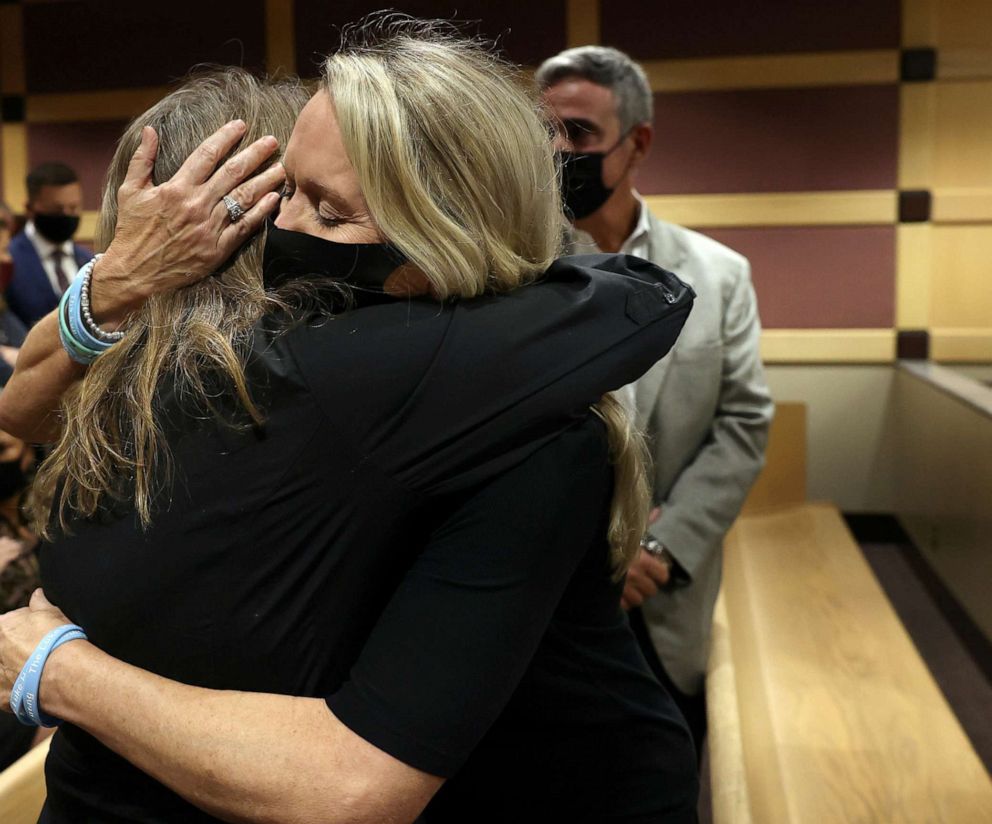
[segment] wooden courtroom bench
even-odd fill
[[[793,500],[776,504],[766,490],[758,490],[726,540],[724,584],[716,612],[707,684],[712,805],[715,824],[831,824],[914,822],[961,824],[992,822],[992,782],[834,505]],[[790,439],[773,430],[768,462],[781,496],[798,498],[806,482],[789,478],[790,467],[774,466]],[[792,436],[806,437],[801,413],[785,426]],[[804,453],[802,442],[792,447]]]
[[[46,789],[44,775],[44,764],[51,740],[50,736],[0,773],[0,821],[4,824],[33,824],[37,821],[46,797]]]

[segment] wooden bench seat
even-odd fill
[[[827,504],[797,504],[742,515],[726,541],[724,587],[716,615],[708,684],[713,811],[716,824],[833,824],[911,822],[966,824],[992,821],[992,782],[878,583],[836,508]]]
[[[47,756],[51,740],[50,736],[0,773],[0,821],[4,824],[35,824],[45,802],[46,790],[44,775],[44,763]]]

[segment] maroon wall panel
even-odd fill
[[[660,93],[655,95],[655,144],[637,179],[644,194],[761,192],[890,188],[896,187],[897,169],[899,91],[896,85],[795,89],[755,90],[690,93]]]
[[[298,71],[305,76],[316,76],[321,56],[334,49],[340,41],[336,28],[360,19],[369,13],[386,7],[418,17],[451,19],[465,23],[463,31],[473,35],[480,34],[489,39],[497,39],[506,56],[520,64],[534,65],[566,47],[566,0],[546,0],[530,3],[503,2],[495,0],[410,0],[403,2],[384,3],[371,0],[343,0],[331,3],[326,0],[295,0],[295,18]]]
[[[750,260],[762,323],[765,328],[888,328],[894,324],[895,264],[895,227],[780,227],[703,229],[704,233],[746,255]]]
[[[640,59],[647,59],[864,49],[898,48],[900,44],[901,0],[761,0],[724,0],[705,2],[698,0],[668,0],[652,2],[641,0],[608,0],[603,6],[601,27],[603,42],[621,49]]]
[[[27,87],[29,92],[62,92],[148,86],[167,83],[185,75],[192,66],[201,63],[235,64],[254,69],[265,69],[265,31],[264,0],[169,0],[165,2],[137,2],[133,0],[70,0],[54,3],[24,4],[24,25]]]
[[[43,162],[58,161],[66,163],[75,169],[83,187],[85,209],[96,210],[100,207],[103,179],[111,160],[118,140],[126,126],[126,122],[110,121],[99,122],[34,124],[28,125],[28,158],[31,167]],[[16,204],[18,210],[24,205]]]

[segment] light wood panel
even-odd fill
[[[928,189],[932,186],[937,102],[935,85],[926,83],[903,84],[900,89],[900,119],[898,180],[900,189]]]
[[[27,130],[25,124],[7,124],[0,124],[0,160],[3,172],[3,192],[2,197],[12,209],[19,212],[23,209],[27,199],[25,182],[28,168]]]
[[[270,74],[296,74],[296,66],[294,15],[294,7],[293,0],[266,0],[265,7],[266,21],[266,68]]]
[[[992,222],[992,188],[946,188],[933,191],[933,207],[932,220],[937,223],[963,223]]]
[[[983,328],[935,328],[930,331],[930,341],[931,357],[934,361],[949,363],[992,363],[992,327],[987,326]]]
[[[569,48],[585,45],[594,45],[601,43],[601,33],[600,20],[601,10],[599,0],[567,0],[566,13],[566,41]]]
[[[798,504],[805,502],[807,493],[807,475],[806,452],[807,432],[805,403],[776,403],[774,418],[770,427],[767,447],[765,453],[765,464],[742,507],[742,514],[748,514],[775,506]]]
[[[897,219],[897,193],[887,190],[862,191],[723,194],[662,195],[645,196],[644,200],[655,215],[681,225],[706,227],[856,225],[889,225]]]
[[[765,88],[807,87],[896,83],[899,78],[899,53],[894,50],[865,50],[854,52],[835,52],[641,61],[653,91],[662,92]]]
[[[24,49],[23,34],[23,11],[19,4],[15,5],[0,5],[0,94],[23,94],[25,90]]]
[[[710,782],[713,824],[751,824],[750,805],[744,762],[741,722],[742,711],[737,690],[731,636],[722,594],[716,602],[713,619],[710,653],[706,678],[708,729],[707,742],[710,774],[717,779]]]
[[[805,363],[887,363],[895,360],[895,331],[891,329],[768,329],[761,333],[761,356],[767,364]]]
[[[50,736],[18,760],[0,773],[0,820],[5,824],[33,824],[37,821],[46,797],[46,789],[44,775],[44,763],[47,756],[51,740]]]
[[[959,188],[992,187],[992,84],[991,80],[970,82],[941,82],[933,85],[936,97],[933,188]]]
[[[940,0],[938,13],[936,46],[942,50],[946,49],[963,48],[992,50],[992,4],[985,0]]]
[[[29,123],[83,122],[109,120],[128,120],[143,112],[170,92],[169,86],[106,91],[29,95],[26,99],[26,118]]]
[[[902,46],[909,48],[927,47],[935,45],[937,39],[938,9],[940,0],[902,0]]]
[[[992,225],[933,226],[933,283],[931,291],[931,322],[934,327],[955,328],[979,328],[992,329],[992,278],[989,274],[992,257]]]
[[[896,327],[902,329],[924,329],[929,326],[931,297],[932,249],[932,227],[927,224],[901,224],[896,229]]]
[[[983,821],[992,806],[992,782],[860,553],[835,507],[824,504],[810,504],[739,518],[726,543],[724,590],[739,700],[743,708],[741,730],[752,819],[779,824],[848,824],[852,822],[944,822],[951,824]]]

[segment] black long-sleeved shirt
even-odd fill
[[[483,820],[464,811],[506,788],[504,779],[518,770],[516,803],[530,805],[522,769],[547,747],[572,766],[544,763],[557,787],[623,821],[659,820],[653,811],[694,794],[691,745],[672,705],[645,671],[618,606],[619,589],[609,576],[605,531],[611,486],[604,434],[587,410],[601,395],[637,378],[671,347],[691,306],[691,291],[669,274],[633,258],[594,256],[557,262],[542,282],[503,296],[447,303],[379,298],[317,324],[266,318],[257,326],[247,372],[253,394],[266,413],[265,426],[237,430],[191,415],[165,387],[161,414],[176,473],[157,502],[150,530],[141,532],[129,503],[117,504],[41,552],[45,592],[103,650],[131,664],[191,685],[325,698],[340,720],[379,748],[418,768],[451,779],[425,813],[428,821]],[[65,725],[55,738],[47,766],[49,821],[213,821],[74,726]],[[605,754],[622,760],[591,797],[590,770]],[[597,759],[578,765],[579,742]],[[628,799],[633,774],[642,793]],[[668,787],[660,798],[649,779]]]

